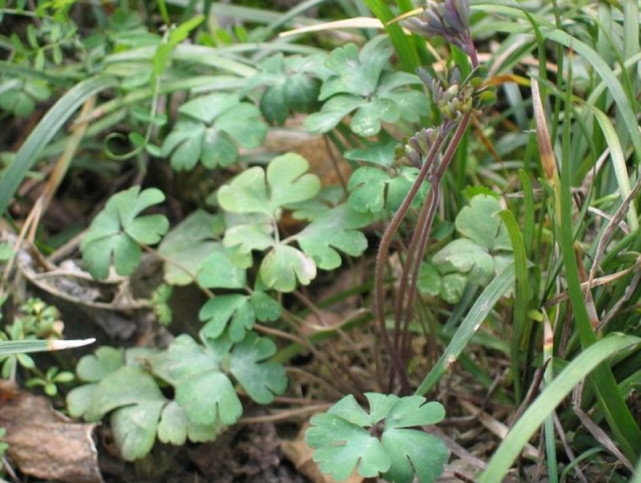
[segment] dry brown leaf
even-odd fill
[[[57,480],[72,483],[94,483],[103,481],[97,464],[97,452],[91,435],[96,424],[75,423],[53,409],[47,399],[21,390],[9,381],[0,381],[0,427],[4,427],[7,431],[3,440],[9,444],[7,455],[11,463],[24,474],[47,480]]]

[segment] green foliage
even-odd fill
[[[307,172],[309,166],[306,160],[297,154],[290,153],[273,159],[266,170],[258,166],[247,169],[218,191],[218,201],[220,206],[229,212],[241,214],[255,214],[274,221],[269,225],[241,223],[229,228],[225,233],[224,245],[238,253],[247,255],[254,250],[262,251],[269,250],[263,259],[259,271],[260,277],[267,287],[283,292],[292,292],[299,284],[307,285],[317,276],[317,268],[328,270],[338,268],[342,262],[337,249],[351,256],[359,256],[367,247],[367,239],[358,229],[369,224],[373,220],[369,215],[358,213],[344,205],[330,209],[327,207],[314,217],[313,221],[299,233],[281,241],[271,226],[281,218],[283,210],[300,206],[302,202],[313,200],[320,193],[320,181],[318,177]],[[296,240],[301,249],[288,245]]]
[[[65,384],[73,382],[74,378],[74,373],[67,371],[61,371],[57,366],[50,366],[47,370],[44,375],[30,378],[26,383],[26,387],[34,387],[41,386],[46,394],[51,397],[58,395],[58,384]]]
[[[593,473],[624,481],[630,473],[613,457],[590,459],[599,443],[581,425],[559,413],[562,429],[554,425],[554,412],[578,379],[586,379],[581,407],[633,463],[638,460],[641,435],[629,397],[639,379],[638,312],[638,189],[633,169],[641,158],[637,70],[640,53],[638,2],[600,2],[589,14],[572,2],[560,2],[552,9],[488,2],[470,12],[466,0],[441,0],[426,2],[413,19],[392,20],[416,7],[408,0],[342,1],[320,7],[317,19],[308,22],[304,13],[319,1],[303,2],[286,12],[269,11],[261,2],[218,2],[195,17],[194,5],[84,7],[74,2],[36,2],[35,9],[20,0],[0,7],[11,28],[0,40],[7,54],[0,63],[0,110],[7,127],[4,140],[19,151],[1,153],[0,209],[12,208],[8,222],[34,242],[20,247],[8,235],[0,245],[0,261],[12,261],[0,290],[20,312],[0,328],[1,375],[55,397],[73,375],[27,354],[87,343],[60,340],[63,325],[57,309],[33,298],[25,303],[13,272],[72,302],[119,306],[131,296],[154,313],[162,333],[174,342],[167,348],[101,348],[78,364],[79,385],[67,396],[71,415],[109,423],[116,444],[127,461],[146,457],[157,441],[173,445],[210,441],[242,415],[244,399],[267,405],[287,389],[283,364],[308,346],[313,362],[304,368],[322,384],[294,389],[288,396],[327,400],[335,392],[354,391],[325,414],[314,416],[307,437],[322,468],[338,479],[353,474],[393,481],[431,481],[439,475],[447,456],[442,443],[419,427],[442,419],[442,407],[422,399],[449,371],[491,389],[494,363],[510,369],[492,394],[487,409],[523,405],[523,390],[548,360],[541,397],[530,404],[478,479],[500,481],[541,424],[545,424],[545,475],[553,482],[570,478],[579,460]],[[93,282],[59,264],[82,224],[64,225],[54,216],[80,198],[73,211],[82,220],[112,187],[127,187],[141,184],[113,196],[94,220],[81,243],[84,265],[95,278],[132,275],[145,251],[162,262],[163,274],[137,271],[134,278]],[[371,30],[318,31],[313,23],[365,14],[366,7],[385,24],[385,35],[370,39]],[[25,223],[23,202],[39,191],[44,176],[57,195],[41,219],[37,208]],[[427,375],[417,373],[424,356],[414,344],[420,326],[437,360]],[[560,469],[557,459],[561,429],[579,459]],[[375,300],[376,315],[349,316],[340,304],[349,299],[367,308]],[[415,264],[419,262],[417,306],[391,309],[408,300]],[[423,251],[421,236],[433,223],[420,208],[432,198],[437,217]],[[534,59],[540,70],[528,81],[516,67]],[[422,379],[415,396],[403,397],[362,392],[398,388],[408,395]],[[313,26],[302,36],[278,36],[280,27]],[[407,210],[398,211],[411,186],[420,189]],[[424,178],[416,178],[431,152],[434,162]],[[449,405],[464,395],[465,387],[453,387]],[[292,141],[313,163],[289,151]],[[279,341],[257,336],[257,330],[274,333]],[[438,183],[439,197],[425,196]],[[361,354],[348,353],[352,340]],[[501,211],[513,240],[496,213]],[[482,43],[480,60],[473,41]]]
[[[36,79],[12,79],[6,81],[0,85],[0,109],[8,113],[18,117],[27,117],[32,114],[35,109],[37,103],[45,101],[51,96],[51,91],[46,82]]]
[[[19,352],[14,353],[4,354],[0,354],[0,360],[2,363],[2,370],[0,374],[2,378],[7,379],[14,377],[18,364],[22,367],[28,370],[33,370],[36,366],[33,358],[26,354]],[[33,340],[33,336],[25,333],[23,324],[20,319],[16,319],[13,323],[6,328],[4,332],[0,332],[0,341],[20,341],[28,338]]]
[[[324,80],[318,98],[324,102],[321,111],[310,115],[303,122],[311,132],[322,133],[330,131],[346,116],[353,112],[350,125],[352,131],[362,137],[374,136],[381,131],[381,122],[392,123],[404,122],[416,123],[429,112],[425,96],[419,91],[409,89],[408,86],[421,84],[418,77],[404,72],[392,72],[384,70],[392,50],[381,47],[381,38],[375,38],[363,47],[360,52],[354,43],[333,50],[324,64],[333,73]]]
[[[173,290],[172,286],[165,284],[161,284],[153,293],[151,299],[152,307],[159,323],[165,326],[170,324],[173,318],[173,312],[169,304],[169,303]]]
[[[170,285],[186,285],[193,282],[193,276],[199,272],[205,258],[214,250],[217,245],[216,239],[224,232],[224,222],[221,216],[212,214],[200,209],[193,212],[171,230],[163,239],[158,248],[159,253],[167,260],[164,264],[164,280]]]
[[[226,167],[235,163],[239,155],[238,146],[251,149],[259,146],[265,138],[267,127],[260,119],[260,111],[253,104],[241,101],[238,95],[229,93],[217,93],[198,97],[182,105],[179,110],[182,116],[164,142],[162,148],[163,155],[171,158],[171,164],[174,170],[192,170],[199,161],[207,168]]]
[[[164,215],[155,215],[139,216],[141,212],[150,207],[164,201],[165,195],[159,190],[152,187],[141,192],[139,186],[134,186],[129,189],[116,194],[112,196],[103,210],[95,217],[81,243],[84,261],[90,273],[96,278],[103,279],[108,277],[110,264],[113,260],[116,271],[119,275],[130,275],[140,263],[141,255],[140,244],[149,245],[158,243],[163,235],[167,232],[169,225],[168,221]]]
[[[275,158],[270,162],[266,170],[258,166],[247,169],[237,176],[228,184],[220,188],[218,192],[218,201],[221,207],[228,211],[238,213],[260,213],[280,219],[281,211],[286,205],[303,201],[314,197],[320,192],[320,179],[315,175],[307,173],[310,164],[301,156],[293,153],[289,153]]]
[[[6,434],[6,429],[0,427],[0,474],[2,474],[3,470],[3,464],[4,456],[9,446],[6,442],[2,441],[2,438],[4,438]]]
[[[286,387],[287,381],[283,367],[278,364],[264,361],[276,353],[276,346],[270,339],[262,338],[251,332],[240,342],[235,344],[229,339],[225,337],[214,340],[203,338],[204,346],[199,345],[190,336],[182,335],[174,341],[166,352],[154,356],[150,359],[154,372],[176,388],[176,400],[185,410],[188,417],[200,424],[233,424],[242,413],[242,405],[234,390],[230,375],[234,378],[253,400],[262,404],[268,404],[273,400],[274,394],[282,393]]]
[[[271,403],[274,394],[282,393],[288,383],[282,365],[264,361],[275,353],[276,347],[271,341],[249,333],[242,341],[235,344],[224,336],[215,341],[204,336],[202,346],[187,335],[179,336],[165,352],[136,348],[123,351],[104,345],[93,355],[83,357],[77,367],[78,378],[86,384],[72,390],[66,398],[70,414],[88,421],[97,421],[109,414],[115,440],[125,460],[139,459],[149,453],[156,439],[164,443],[183,444],[188,439],[195,442],[213,440],[225,425],[233,424],[242,413],[242,405],[235,391],[231,375],[254,401],[263,404]],[[160,389],[159,379],[175,387],[175,400],[168,399]]]
[[[276,321],[282,313],[282,308],[279,303],[263,292],[255,292],[248,296],[238,294],[228,295],[221,295],[209,300],[201,309],[199,315],[200,320],[206,323],[202,330],[205,337],[215,339],[221,336],[226,329],[231,342],[238,342],[243,340],[248,330],[252,328],[256,320],[267,322]]]
[[[260,86],[266,86],[260,98],[260,108],[263,115],[270,124],[283,125],[291,113],[309,113],[316,106],[320,88],[319,69],[325,59],[323,55],[315,55],[306,57],[292,56],[285,58],[282,53],[278,53],[260,62],[258,66],[259,70],[247,83],[246,89],[250,89]]]
[[[315,218],[311,223],[294,237],[299,244],[304,253],[312,258],[317,267],[326,270],[331,270],[337,268],[341,265],[341,259],[338,250],[350,256],[359,256],[367,249],[367,238],[358,229],[371,224],[372,216],[355,211],[346,205],[340,205]]]
[[[398,208],[409,191],[419,170],[412,167],[401,167],[400,171],[393,175],[379,168],[365,166],[356,170],[350,178],[348,186],[350,193],[348,200],[348,205],[355,210],[362,213],[380,213],[385,209],[393,211]],[[427,190],[427,186],[423,186],[416,202],[420,202]]]
[[[366,478],[382,477],[389,481],[400,483],[411,483],[416,475],[422,483],[434,481],[441,473],[449,455],[446,446],[439,438],[412,427],[431,425],[440,422],[446,414],[441,404],[434,402],[426,402],[425,398],[418,396],[399,397],[368,392],[369,413],[359,406],[353,395],[344,397],[325,413],[314,416],[305,436],[307,444],[314,449],[314,460],[319,463],[321,470],[339,481],[347,479],[356,469],[359,475]]]
[[[512,260],[512,248],[508,233],[498,213],[502,209],[499,200],[492,196],[483,194],[472,197],[469,206],[463,208],[457,216],[455,224],[457,232],[464,237],[451,241],[432,257],[432,265],[424,264],[421,269],[419,287],[425,293],[432,295],[438,294],[446,301],[454,303],[459,300],[466,282],[478,285],[485,285]]]

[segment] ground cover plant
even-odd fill
[[[9,0],[0,3],[0,110],[3,122],[0,186],[2,285],[0,339],[0,472],[9,480],[118,481],[313,481],[381,479],[387,481],[630,481],[641,464],[641,331],[639,271],[640,49],[638,2],[559,0],[544,2],[328,0],[244,2],[123,1],[111,4]]]

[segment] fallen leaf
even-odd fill
[[[75,423],[53,409],[48,399],[22,391],[9,381],[0,381],[0,427],[4,427],[7,431],[3,440],[9,444],[7,455],[10,462],[24,474],[47,480],[59,480],[71,483],[94,483],[103,481],[97,464],[97,452],[92,437],[92,432],[96,425]]]

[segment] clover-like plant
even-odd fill
[[[339,481],[347,479],[356,470],[361,477],[370,478],[381,476],[386,480],[398,483],[411,483],[416,475],[421,483],[427,483],[436,479],[442,473],[444,465],[448,458],[448,451],[442,440],[422,430],[413,428],[435,424],[443,419],[445,412],[442,405],[436,402],[428,402],[421,396],[402,397],[366,392],[370,412],[365,411],[351,395],[344,397],[325,413],[313,416],[305,436],[306,443],[315,450],[313,457],[323,471]]]
[[[284,210],[294,209],[302,202],[312,200],[320,193],[320,180],[316,175],[307,173],[309,166],[306,160],[297,154],[290,153],[276,158],[269,163],[266,170],[258,166],[246,170],[218,190],[218,204],[229,213],[259,216],[268,223],[240,223],[228,228],[223,241],[225,246],[240,255],[248,255],[253,251],[267,251],[260,265],[259,274],[261,280],[267,287],[283,292],[291,292],[300,284],[307,285],[316,277],[318,268],[328,270],[337,268],[342,263],[338,251],[357,257],[367,248],[366,238],[358,229],[371,223],[371,216],[357,212],[345,205],[340,205],[316,214],[312,222],[301,231],[283,240],[275,227]],[[295,241],[301,249],[292,246]]]
[[[256,106],[248,102],[242,102],[237,94],[227,93],[215,93],[209,95],[198,97],[182,105],[179,109],[181,117],[163,143],[162,150],[163,155],[171,158],[171,165],[176,170],[192,170],[199,161],[207,168],[224,167],[232,165],[239,156],[238,146],[251,149],[259,146],[266,136],[267,126],[260,118],[260,112]]]
[[[95,354],[83,357],[77,367],[78,378],[87,383],[72,390],[66,398],[70,414],[88,421],[98,421],[109,414],[115,441],[123,457],[129,461],[141,458],[148,454],[157,439],[165,443],[184,444],[187,439],[196,442],[214,440],[223,427],[235,423],[244,410],[235,389],[234,380],[256,403],[267,404],[273,401],[274,395],[282,393],[288,384],[282,365],[265,361],[276,353],[276,346],[271,340],[249,333],[242,341],[235,343],[225,336],[214,341],[203,335],[201,345],[187,335],[181,335],[164,351],[136,348],[123,351],[105,346],[98,349]],[[160,388],[160,379],[173,387],[176,396],[173,400],[164,395]]]
[[[397,210],[407,194],[418,174],[418,168],[403,166],[394,172],[370,166],[364,166],[359,168],[351,175],[348,186],[350,193],[348,200],[348,205],[358,212],[375,214],[380,213],[385,209],[391,211]],[[427,190],[427,185],[423,185],[416,201],[422,200]]]
[[[236,342],[242,341],[248,331],[252,328],[256,320],[264,322],[271,322],[277,320],[282,313],[282,308],[279,303],[264,292],[256,291],[250,295],[234,294],[218,296],[209,300],[200,310],[199,317],[205,324],[202,330],[206,337],[214,339],[220,337],[226,329],[231,341]]]
[[[200,209],[193,212],[169,231],[158,247],[158,252],[167,260],[164,266],[164,278],[167,283],[173,285],[187,285],[193,282],[193,276],[198,274],[205,260],[216,248],[225,229],[224,221],[220,215],[214,215]]]
[[[139,362],[139,357],[151,355],[152,351],[143,349],[130,349],[126,352],[107,346],[102,346],[92,355],[83,357],[79,362],[76,369],[78,379],[86,383],[70,391],[67,397],[67,404],[70,414],[75,417],[83,417],[86,421],[95,422],[100,421],[105,415],[110,414],[110,420],[115,442],[124,458],[130,461],[140,458],[149,453],[156,439],[160,419],[165,407],[170,401],[165,397],[154,379]]]
[[[455,226],[462,237],[452,241],[440,250],[432,257],[432,261],[443,275],[454,272],[465,275],[469,282],[478,285],[485,285],[508,264],[512,258],[512,247],[507,230],[497,213],[502,209],[499,200],[493,196],[481,194],[473,197],[470,201],[470,205],[462,209],[456,217]]]
[[[290,56],[285,58],[282,53],[278,53],[258,63],[258,73],[248,80],[246,89],[252,89],[258,86],[266,86],[260,98],[260,109],[267,122],[278,125],[283,125],[291,112],[305,113],[309,112],[316,106],[320,88],[320,82],[319,77],[322,73],[324,58],[323,54],[304,57],[300,56]]]
[[[168,219],[163,215],[158,214],[139,216],[142,211],[165,200],[164,194],[159,189],[151,188],[141,191],[139,186],[133,186],[127,190],[116,194],[111,197],[102,211],[95,217],[81,243],[83,258],[88,270],[94,278],[103,279],[109,275],[109,269],[112,259],[118,275],[130,275],[140,263],[141,257],[141,245],[150,245],[158,243],[169,227]]]
[[[35,110],[36,103],[46,101],[51,95],[51,91],[45,82],[37,79],[30,79],[12,78],[7,80],[0,85],[0,109],[18,117],[27,117]]]
[[[318,100],[324,101],[321,111],[310,115],[305,119],[304,124],[308,130],[318,133],[330,132],[345,116],[353,113],[350,123],[353,132],[364,137],[374,136],[380,132],[381,122],[394,123],[402,122],[415,123],[428,113],[428,101],[421,92],[410,88],[413,84],[420,84],[419,78],[412,74],[384,70],[392,50],[382,45],[382,38],[376,38],[367,43],[359,52],[355,44],[348,44],[333,50],[324,64],[333,73],[323,81]]]
[[[173,341],[168,350],[149,359],[154,373],[173,386],[176,392],[176,402],[183,407],[188,417],[198,424],[222,424],[227,425],[235,423],[242,413],[242,405],[235,391],[231,375],[252,399],[261,404],[272,403],[275,394],[280,394],[286,389],[287,381],[284,369],[280,364],[264,361],[276,353],[276,345],[269,339],[260,337],[251,331],[243,340],[235,344],[229,339],[225,337],[213,340],[203,336],[203,345],[198,344],[189,335],[181,335]]]

